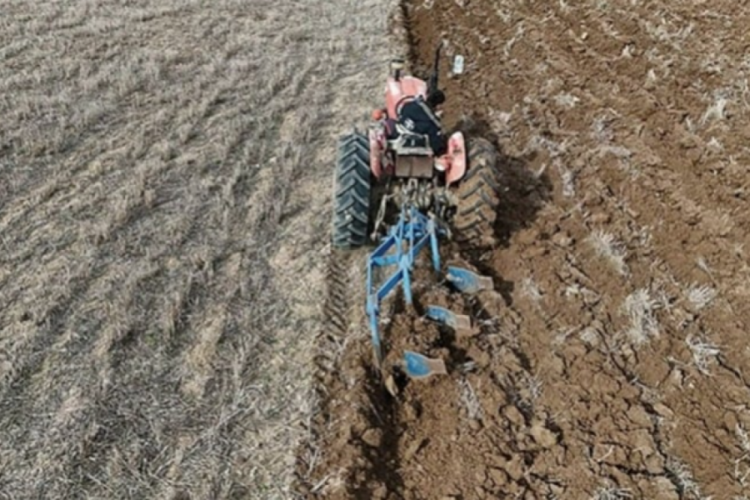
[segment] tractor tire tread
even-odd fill
[[[494,227],[497,217],[497,207],[499,206],[500,178],[497,168],[497,154],[491,143],[484,139],[479,138],[471,141],[468,150],[468,166],[467,173],[459,185],[457,192],[458,205],[453,224],[456,230],[456,240],[474,247],[480,247],[489,242],[493,242],[495,231]]]
[[[339,138],[337,152],[337,159],[334,178],[333,209],[331,242],[334,247],[342,249],[353,249],[365,245],[368,240],[370,201],[370,162],[369,139],[357,131]]]

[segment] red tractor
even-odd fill
[[[383,225],[388,225],[389,202],[397,208],[407,205],[416,207],[420,212],[435,216],[456,240],[479,246],[493,242],[494,225],[499,197],[499,184],[495,149],[489,141],[477,137],[467,142],[462,132],[455,132],[446,138],[436,108],[446,99],[437,86],[440,51],[438,47],[433,73],[428,81],[403,74],[403,60],[392,61],[385,88],[385,108],[373,111],[373,123],[367,136],[356,131],[339,139],[335,181],[332,245],[337,248],[350,249],[366,245],[370,239],[376,240]]]

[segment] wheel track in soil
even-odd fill
[[[324,416],[331,414],[330,407],[332,395],[327,389],[331,387],[331,379],[336,378],[337,368],[350,338],[354,335],[357,322],[361,323],[362,314],[357,312],[357,306],[361,307],[364,302],[357,303],[356,297],[363,298],[363,294],[357,292],[362,282],[352,278],[361,278],[361,271],[358,273],[357,264],[365,256],[362,251],[339,251],[329,246],[327,258],[326,283],[326,293],[323,306],[323,320],[321,330],[317,332],[316,339],[317,351],[314,356],[315,371],[314,376],[316,383],[315,394],[319,402],[318,411],[310,426],[311,438],[298,452],[297,467],[296,490],[315,493],[321,485],[310,483],[308,479],[317,462],[318,450],[315,445],[325,438],[326,431],[330,423]]]

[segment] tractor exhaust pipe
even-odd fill
[[[441,41],[436,50],[435,55],[433,67],[433,71],[429,78],[428,85],[427,95],[431,96],[439,90],[439,64],[441,52],[445,41]]]
[[[393,77],[395,81],[400,81],[401,75],[405,64],[404,59],[399,58],[395,58],[390,61],[390,67]]]

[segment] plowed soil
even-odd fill
[[[748,329],[750,316],[747,257],[750,222],[747,207],[750,156],[748,27],[749,2],[501,1],[414,1],[406,7],[413,65],[425,75],[439,39],[447,42],[445,56],[464,55],[467,71],[454,77],[445,66],[440,75],[447,95],[446,126],[491,139],[499,149],[504,191],[496,229],[502,244],[483,255],[451,244],[442,249],[445,262],[460,262],[494,278],[495,290],[469,297],[450,290],[427,270],[416,270],[415,311],[396,301],[383,333],[391,363],[407,348],[444,359],[449,373],[422,381],[399,381],[399,394],[391,397],[373,369],[366,325],[353,317],[341,362],[324,379],[323,410],[315,423],[319,447],[300,466],[308,498],[445,499],[519,498],[574,499],[742,499],[750,496],[750,411]],[[474,331],[458,333],[421,319],[426,304],[444,305],[472,317]]]

